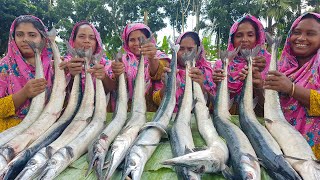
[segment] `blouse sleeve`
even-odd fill
[[[310,109],[308,110],[308,114],[311,116],[320,116],[320,93],[315,90],[311,89],[310,94]]]
[[[167,67],[168,65],[168,61],[166,60],[159,60],[159,66],[157,71],[155,75],[150,77],[152,78],[150,79],[155,80],[161,80],[161,77],[164,71],[164,67]]]
[[[7,96],[2,98],[0,98],[0,118],[2,119],[15,115],[15,109],[12,97],[12,95]]]

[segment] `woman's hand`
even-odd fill
[[[81,73],[83,67],[84,59],[82,58],[73,58],[69,61],[68,62],[64,61],[59,64],[59,68],[62,69],[67,69],[70,73],[73,77],[74,76]]]
[[[290,95],[292,92],[292,81],[282,73],[281,73],[277,71],[269,71],[267,78],[265,80],[264,88],[267,89],[275,90],[276,91],[286,93]]]
[[[45,91],[47,83],[47,81],[43,78],[39,79],[33,79],[29,80],[26,84],[22,89],[23,93],[28,98],[32,98]]]
[[[265,69],[266,65],[266,58],[263,56],[257,56],[253,58],[253,67],[257,67],[260,72],[261,72]]]
[[[125,72],[125,67],[123,62],[119,62],[113,61],[111,65],[111,68],[113,72],[113,76],[115,76],[112,78],[118,79],[118,78],[121,74]]]
[[[190,78],[191,76],[192,81],[194,81],[198,83],[202,88],[203,84],[203,83],[205,79],[205,78],[202,72],[199,68],[195,67],[191,67],[193,68],[190,68],[189,73]]]
[[[224,71],[223,69],[215,69],[212,76],[214,83],[216,84],[220,82],[225,78]]]
[[[157,50],[154,44],[150,42],[149,43],[143,44],[140,49],[141,54],[148,58],[149,61],[151,61],[155,60],[155,58]]]
[[[92,75],[98,79],[103,80],[105,77],[106,79],[106,74],[104,68],[104,66],[100,64],[95,64],[92,68],[88,69],[88,72],[93,74]]]

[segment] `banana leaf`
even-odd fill
[[[157,180],[165,180],[163,179],[177,180],[178,179],[173,167],[160,164],[164,160],[172,158],[172,154],[170,144],[166,138],[162,143],[160,143],[154,153],[149,160],[146,165],[144,171],[142,175],[142,180],[150,180],[148,179]],[[86,178],[85,174],[88,168],[87,155],[85,154],[73,163],[56,178],[58,180],[67,180],[71,179],[76,180],[95,180],[98,178],[93,170]],[[194,116],[192,116],[192,130],[194,141],[196,147],[200,147],[205,146],[205,143],[198,132]],[[203,174],[202,177],[203,180],[225,180],[221,173],[216,174]],[[271,179],[263,168],[261,168],[261,180],[267,180]],[[120,170],[116,171],[112,178],[113,179],[117,180],[121,178],[121,166]],[[238,116],[232,116],[232,122],[239,126]],[[153,118],[154,113],[147,113],[147,118],[149,122]],[[112,118],[112,114],[110,112],[107,116],[107,122],[110,122]]]

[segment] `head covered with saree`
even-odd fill
[[[262,24],[257,18],[251,15],[246,15],[236,21],[232,26],[230,30],[227,49],[228,51],[232,51],[237,47],[234,47],[234,37],[241,23],[248,22],[254,27],[256,36],[256,42],[254,48],[258,45],[262,46],[261,47],[261,50],[258,55],[259,56],[264,56],[266,60],[266,67],[261,73],[262,78],[265,79],[266,76],[269,68],[271,56],[264,48],[264,45],[266,40],[265,36],[265,32]],[[247,61],[242,56],[238,55],[229,63],[228,72],[228,87],[230,91],[230,95],[232,99],[234,97],[241,92],[244,82],[244,81],[239,80],[239,74],[243,68],[247,65]],[[222,67],[222,60],[221,62],[220,60],[216,62],[214,69],[217,69]]]
[[[296,19],[292,25],[288,34],[282,54],[280,59],[278,63],[278,67],[279,71],[283,73],[293,82],[297,85],[309,89],[313,89],[319,92],[320,88],[320,79],[319,75],[320,69],[320,49],[318,49],[308,62],[299,67],[298,59],[293,54],[290,41],[290,38],[294,29],[297,27],[300,22],[307,18],[312,18],[316,19],[319,24],[320,22],[320,13],[305,13]],[[292,97],[287,95],[281,94],[280,99],[282,109],[287,120],[292,125],[303,134],[308,141],[311,146],[313,146],[320,143],[319,134],[320,136],[319,123],[320,119],[319,116],[308,116],[306,108],[299,103],[296,99]]]
[[[29,80],[34,79],[35,75],[35,67],[28,63],[21,53],[15,41],[15,30],[17,26],[22,23],[31,23],[38,31],[47,32],[47,30],[42,21],[38,18],[34,16],[30,15],[24,15],[16,18],[13,22],[10,28],[8,46],[8,50],[7,54],[0,62],[0,98],[5,97],[9,95],[14,94],[21,90]],[[42,36],[42,40],[46,42],[41,52],[40,56],[42,61],[45,78],[47,81],[47,91],[50,92],[52,84],[52,79],[51,81],[53,71],[50,63],[52,59],[52,53],[50,49],[48,49],[48,41]],[[30,104],[30,100],[28,100],[18,109],[16,111],[17,116],[22,119],[27,114]]]

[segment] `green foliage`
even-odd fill
[[[202,42],[203,45],[206,53],[206,59],[209,61],[214,61],[218,59],[218,51],[217,46],[213,45],[211,40],[211,36],[207,37],[203,37]]]
[[[170,52],[170,48],[169,44],[167,40],[167,36],[164,36],[162,42],[162,44],[159,48],[161,51],[167,54]]]

